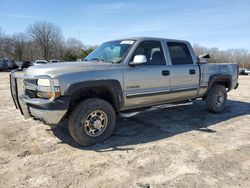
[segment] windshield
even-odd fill
[[[124,59],[135,41],[133,40],[116,40],[118,41],[113,41],[104,43],[93,51],[92,53],[88,55],[85,59],[85,61],[100,61],[114,63],[121,63]]]
[[[47,64],[47,62],[43,61],[38,61],[34,63],[38,64]]]

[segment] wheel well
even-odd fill
[[[222,85],[228,89],[230,89],[231,85],[230,80],[228,79],[223,79],[221,80],[217,80],[213,82],[213,85],[217,84],[218,85]]]
[[[71,113],[77,104],[89,98],[97,98],[102,99],[110,103],[115,110],[117,110],[118,106],[118,105],[114,97],[114,94],[108,89],[104,87],[95,87],[91,88],[85,89],[79,91],[75,93],[71,96],[71,99],[68,111],[66,115],[67,118]]]
[[[218,85],[222,85],[229,90],[231,89],[231,83],[232,85],[231,78],[232,77],[224,77],[216,76],[212,78],[209,83],[209,87],[210,89],[213,85],[217,84]]]

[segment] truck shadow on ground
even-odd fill
[[[227,106],[223,113],[216,114],[208,112],[203,101],[199,100],[195,101],[194,105],[188,106],[154,110],[154,111],[142,113],[131,118],[126,119],[118,118],[117,121],[117,126],[115,132],[110,138],[103,142],[91,147],[83,147],[74,142],[68,131],[67,125],[67,121],[62,122],[52,130],[55,136],[59,138],[61,144],[68,144],[76,148],[84,150],[92,150],[100,152],[104,152],[116,150],[129,150],[133,149],[133,145],[147,143],[167,138],[179,134],[191,131],[201,131],[205,134],[211,134],[217,131],[209,127],[214,124],[229,120],[233,118],[245,115],[250,114],[250,103],[238,101],[228,100]]]

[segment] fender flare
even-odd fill
[[[108,90],[112,95],[112,97],[114,101],[116,110],[117,110],[121,109],[124,103],[123,97],[123,93],[122,88],[119,81],[115,80],[93,80],[91,81],[84,81],[72,84],[73,85],[68,86],[64,93],[65,96],[71,96],[77,93],[82,93],[80,92],[85,91],[91,89],[104,88]]]
[[[219,82],[224,82],[228,83],[228,91],[231,90],[232,84],[232,77],[231,75],[227,75],[218,74],[211,76],[209,80],[208,87],[209,90],[213,85],[214,83]]]

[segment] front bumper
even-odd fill
[[[52,125],[58,124],[62,119],[66,113],[69,106],[69,102],[70,102],[69,98],[65,97],[60,97],[56,99],[55,98],[55,93],[53,81],[50,77],[46,76],[30,77],[32,76],[20,76],[15,74],[13,71],[10,75],[10,87],[11,93],[16,109],[19,109],[21,113],[24,117],[25,119],[33,117],[45,123],[45,124]],[[41,78],[46,78],[50,80],[51,82],[51,90],[53,94],[52,99],[30,98],[26,95],[25,96],[25,91],[24,80],[40,79]]]

